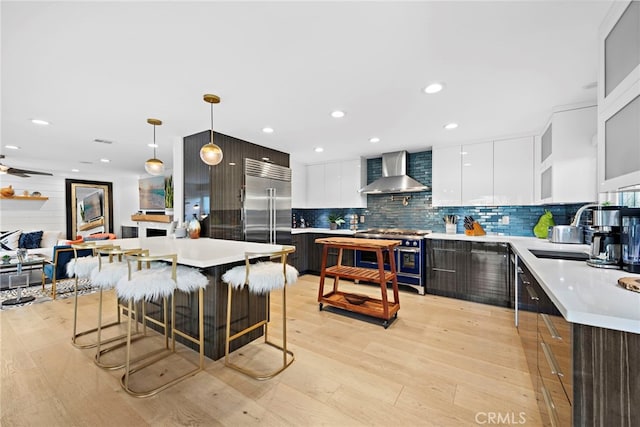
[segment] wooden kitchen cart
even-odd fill
[[[327,237],[314,240],[318,244],[323,244],[322,262],[318,295],[319,309],[322,310],[324,304],[357,313],[381,319],[386,330],[389,325],[391,317],[396,317],[400,307],[395,261],[393,250],[402,242],[397,240],[383,240],[341,237]],[[379,299],[342,292],[338,288],[340,278],[379,283],[381,291],[381,298]],[[342,255],[344,249],[350,250],[371,251],[377,254],[378,269],[346,266],[342,265]],[[330,248],[338,249],[337,265],[327,266],[327,256]],[[334,278],[333,289],[328,293],[324,294],[324,284],[326,275]],[[393,301],[388,301],[387,286],[388,281],[392,283]],[[384,269],[384,252],[389,252],[389,271]]]

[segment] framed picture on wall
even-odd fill
[[[142,211],[161,211],[165,209],[165,180],[164,176],[156,176],[152,177],[139,179],[139,209]]]

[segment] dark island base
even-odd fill
[[[244,261],[205,269],[201,270],[209,279],[209,284],[205,290],[204,296],[205,355],[210,359],[217,360],[224,356],[225,348],[225,337],[228,285],[221,280],[222,275],[228,270],[237,265],[244,265]],[[231,334],[267,318],[267,310],[266,306],[268,295],[254,295],[244,289],[234,291],[231,324]],[[176,293],[176,322],[178,329],[194,336],[198,334],[198,300],[197,293],[190,294]],[[242,337],[232,341],[230,351],[235,350],[264,335],[261,327]],[[152,317],[162,320],[162,306],[157,303],[147,303],[147,311]],[[177,341],[197,351],[194,344],[178,336]],[[154,329],[159,330],[156,326],[148,325]]]
[[[640,405],[638,401],[640,394],[640,334],[636,334],[577,324],[573,324],[573,363],[574,387],[573,426],[629,426],[640,426]]]

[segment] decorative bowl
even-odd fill
[[[366,302],[368,298],[366,295],[356,294],[344,294],[344,298],[350,303],[356,305],[361,305],[365,302]]]

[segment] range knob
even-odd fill
[[[415,241],[412,243],[414,244],[412,245],[417,247],[418,246],[418,242],[416,241]]]

